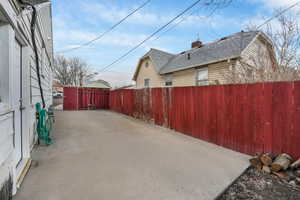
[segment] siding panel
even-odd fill
[[[226,74],[229,73],[229,67],[232,63],[225,62],[221,62],[219,63],[208,65],[208,72],[209,84],[213,85],[218,84],[226,84]]]

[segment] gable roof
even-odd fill
[[[254,31],[249,32],[242,32],[226,37],[222,38],[215,42],[205,44],[199,48],[199,47],[194,48],[181,54],[179,54],[170,59],[168,63],[161,69],[159,73],[164,74],[173,72],[194,67],[201,66],[225,60],[239,57],[244,49],[251,43],[253,39],[257,36],[258,32]],[[186,58],[189,53],[190,59]]]
[[[179,54],[172,54],[155,49],[151,49],[146,55],[141,58],[138,66],[134,76],[134,80],[135,80],[142,60],[147,57],[151,59],[157,72],[161,75],[195,67],[201,66],[222,61],[229,59],[239,58],[241,54],[258,35],[263,35],[263,37],[267,37],[261,32],[257,31],[250,31],[248,32],[241,32],[222,38],[217,41],[211,43],[205,44],[200,47],[197,47]],[[188,60],[188,53],[190,58]]]
[[[146,55],[146,57],[149,56],[153,63],[157,71],[159,71],[168,63],[170,59],[174,57],[176,55],[166,52],[157,49],[153,49],[153,47]]]
[[[109,89],[111,88],[109,84],[110,83],[105,82],[107,81],[100,80],[96,80],[98,81],[94,81],[83,86],[85,88],[94,88],[105,89]]]
[[[134,74],[134,78],[133,79],[135,80],[137,75],[139,71],[140,65],[143,60],[147,58],[150,58],[157,73],[161,72],[160,71],[170,60],[172,58],[176,55],[160,50],[152,48],[151,49],[151,50],[144,55],[139,61],[138,65]]]

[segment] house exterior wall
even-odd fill
[[[197,69],[200,69],[204,67],[208,67],[208,80],[210,85],[223,84],[230,84],[232,80],[231,73],[233,77],[234,72],[237,72],[242,69],[242,62],[253,67],[262,67],[266,70],[271,70],[274,64],[271,59],[272,51],[270,44],[260,35],[253,40],[250,44],[242,53],[240,59],[228,60],[199,67],[183,70],[165,75],[159,75],[155,70],[151,64],[147,69],[144,65],[145,61],[143,62],[137,77],[137,88],[144,88],[144,78],[150,78],[150,87],[165,87],[165,76],[172,74],[173,87],[188,86],[195,86],[196,84]]]
[[[30,158],[30,152],[36,140],[35,126],[36,122],[35,111],[35,103],[41,103],[41,97],[39,91],[37,75],[35,67],[35,58],[31,40],[30,27],[31,13],[28,9],[22,13],[16,0],[0,0],[0,36],[0,97],[3,97],[0,103],[0,195],[2,195],[1,190],[9,184],[12,184],[12,193],[15,194],[18,186],[18,180],[25,166]],[[36,6],[38,15],[36,30],[36,40],[37,44],[42,77],[42,87],[44,92],[47,109],[52,103],[52,71],[51,66],[53,62],[51,3]],[[17,77],[22,75],[22,100],[23,104],[22,119],[22,132],[17,132],[16,126],[20,125],[15,113],[20,112],[20,105],[18,104],[20,96],[16,96],[16,89],[18,85],[14,81],[21,77]],[[16,144],[14,144],[16,135],[22,133],[22,155],[23,159],[19,163],[16,159]],[[16,57],[16,43],[21,44],[22,53],[19,61],[15,59]],[[15,66],[17,62],[21,62],[21,75],[16,71]],[[8,196],[0,196],[0,199],[6,200]]]
[[[208,77],[209,85],[224,84],[226,84],[226,81],[225,74],[229,72],[230,67],[233,63],[234,62],[222,61],[224,62],[213,63],[215,64],[210,64],[206,66],[201,66],[203,67],[189,69],[173,73],[173,85],[174,87],[187,86],[194,86],[196,85],[196,81],[197,69],[201,69],[202,68],[207,67],[208,71]]]
[[[265,72],[269,72],[273,71],[276,66],[275,54],[270,42],[260,35],[249,44],[249,45],[242,53],[240,58],[236,62],[233,66],[233,70],[231,76],[229,76],[231,80],[229,81],[234,82],[241,83],[248,83],[256,80],[260,80],[261,72],[260,68]],[[254,69],[250,74],[250,76],[247,74],[249,69],[250,68]],[[273,80],[271,76],[268,77],[270,81]],[[263,73],[264,75],[269,74],[267,73]]]
[[[225,61],[217,63],[208,65],[208,74],[209,84],[211,85],[226,84],[227,82],[226,78],[226,74],[229,73],[230,67],[236,62],[234,61],[229,61],[231,62]]]
[[[145,61],[141,63],[141,65],[140,70],[137,77],[136,84],[138,89],[140,88],[144,88],[144,79],[149,77],[150,81],[150,87],[165,87],[165,76],[168,76],[166,75],[158,75],[158,74],[150,63],[148,68],[145,67],[145,62],[147,61]],[[229,61],[224,61],[204,66],[208,68],[208,77],[209,83],[210,85],[221,84],[226,84],[226,80],[225,73],[228,73],[231,65],[233,65],[235,61],[227,62]],[[195,86],[196,84],[197,69],[200,69],[204,67],[200,67],[198,68],[193,68],[176,72],[171,73],[172,77],[173,87]]]
[[[242,57],[242,61],[254,67],[263,67],[268,69],[272,69],[272,63],[270,51],[270,46],[268,49],[268,45],[270,45],[261,37],[263,36],[259,36],[243,51],[241,57]]]
[[[173,86],[175,87],[192,86],[196,85],[196,69],[194,68],[186,70],[185,70],[172,73],[173,79]]]
[[[138,74],[136,80],[136,85],[137,89],[144,88],[144,80],[146,79],[150,79],[150,88],[161,87],[162,87],[163,83],[163,77],[158,74],[155,69],[152,62],[149,58],[145,58],[140,64],[140,66]],[[146,67],[146,63],[148,63],[148,67]]]

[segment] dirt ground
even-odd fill
[[[226,190],[224,194],[220,196],[217,200],[300,200],[300,186],[286,182],[273,175],[263,173],[253,168],[250,168],[230,187]]]

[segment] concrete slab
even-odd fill
[[[212,200],[241,173],[248,165],[248,156],[174,132],[170,130],[152,125],[115,113],[107,111],[76,111],[74,112],[57,112],[54,137],[54,144],[48,147],[39,147],[33,154],[33,159],[39,160],[39,165],[30,170],[14,200],[96,200],[100,199],[111,200]]]

